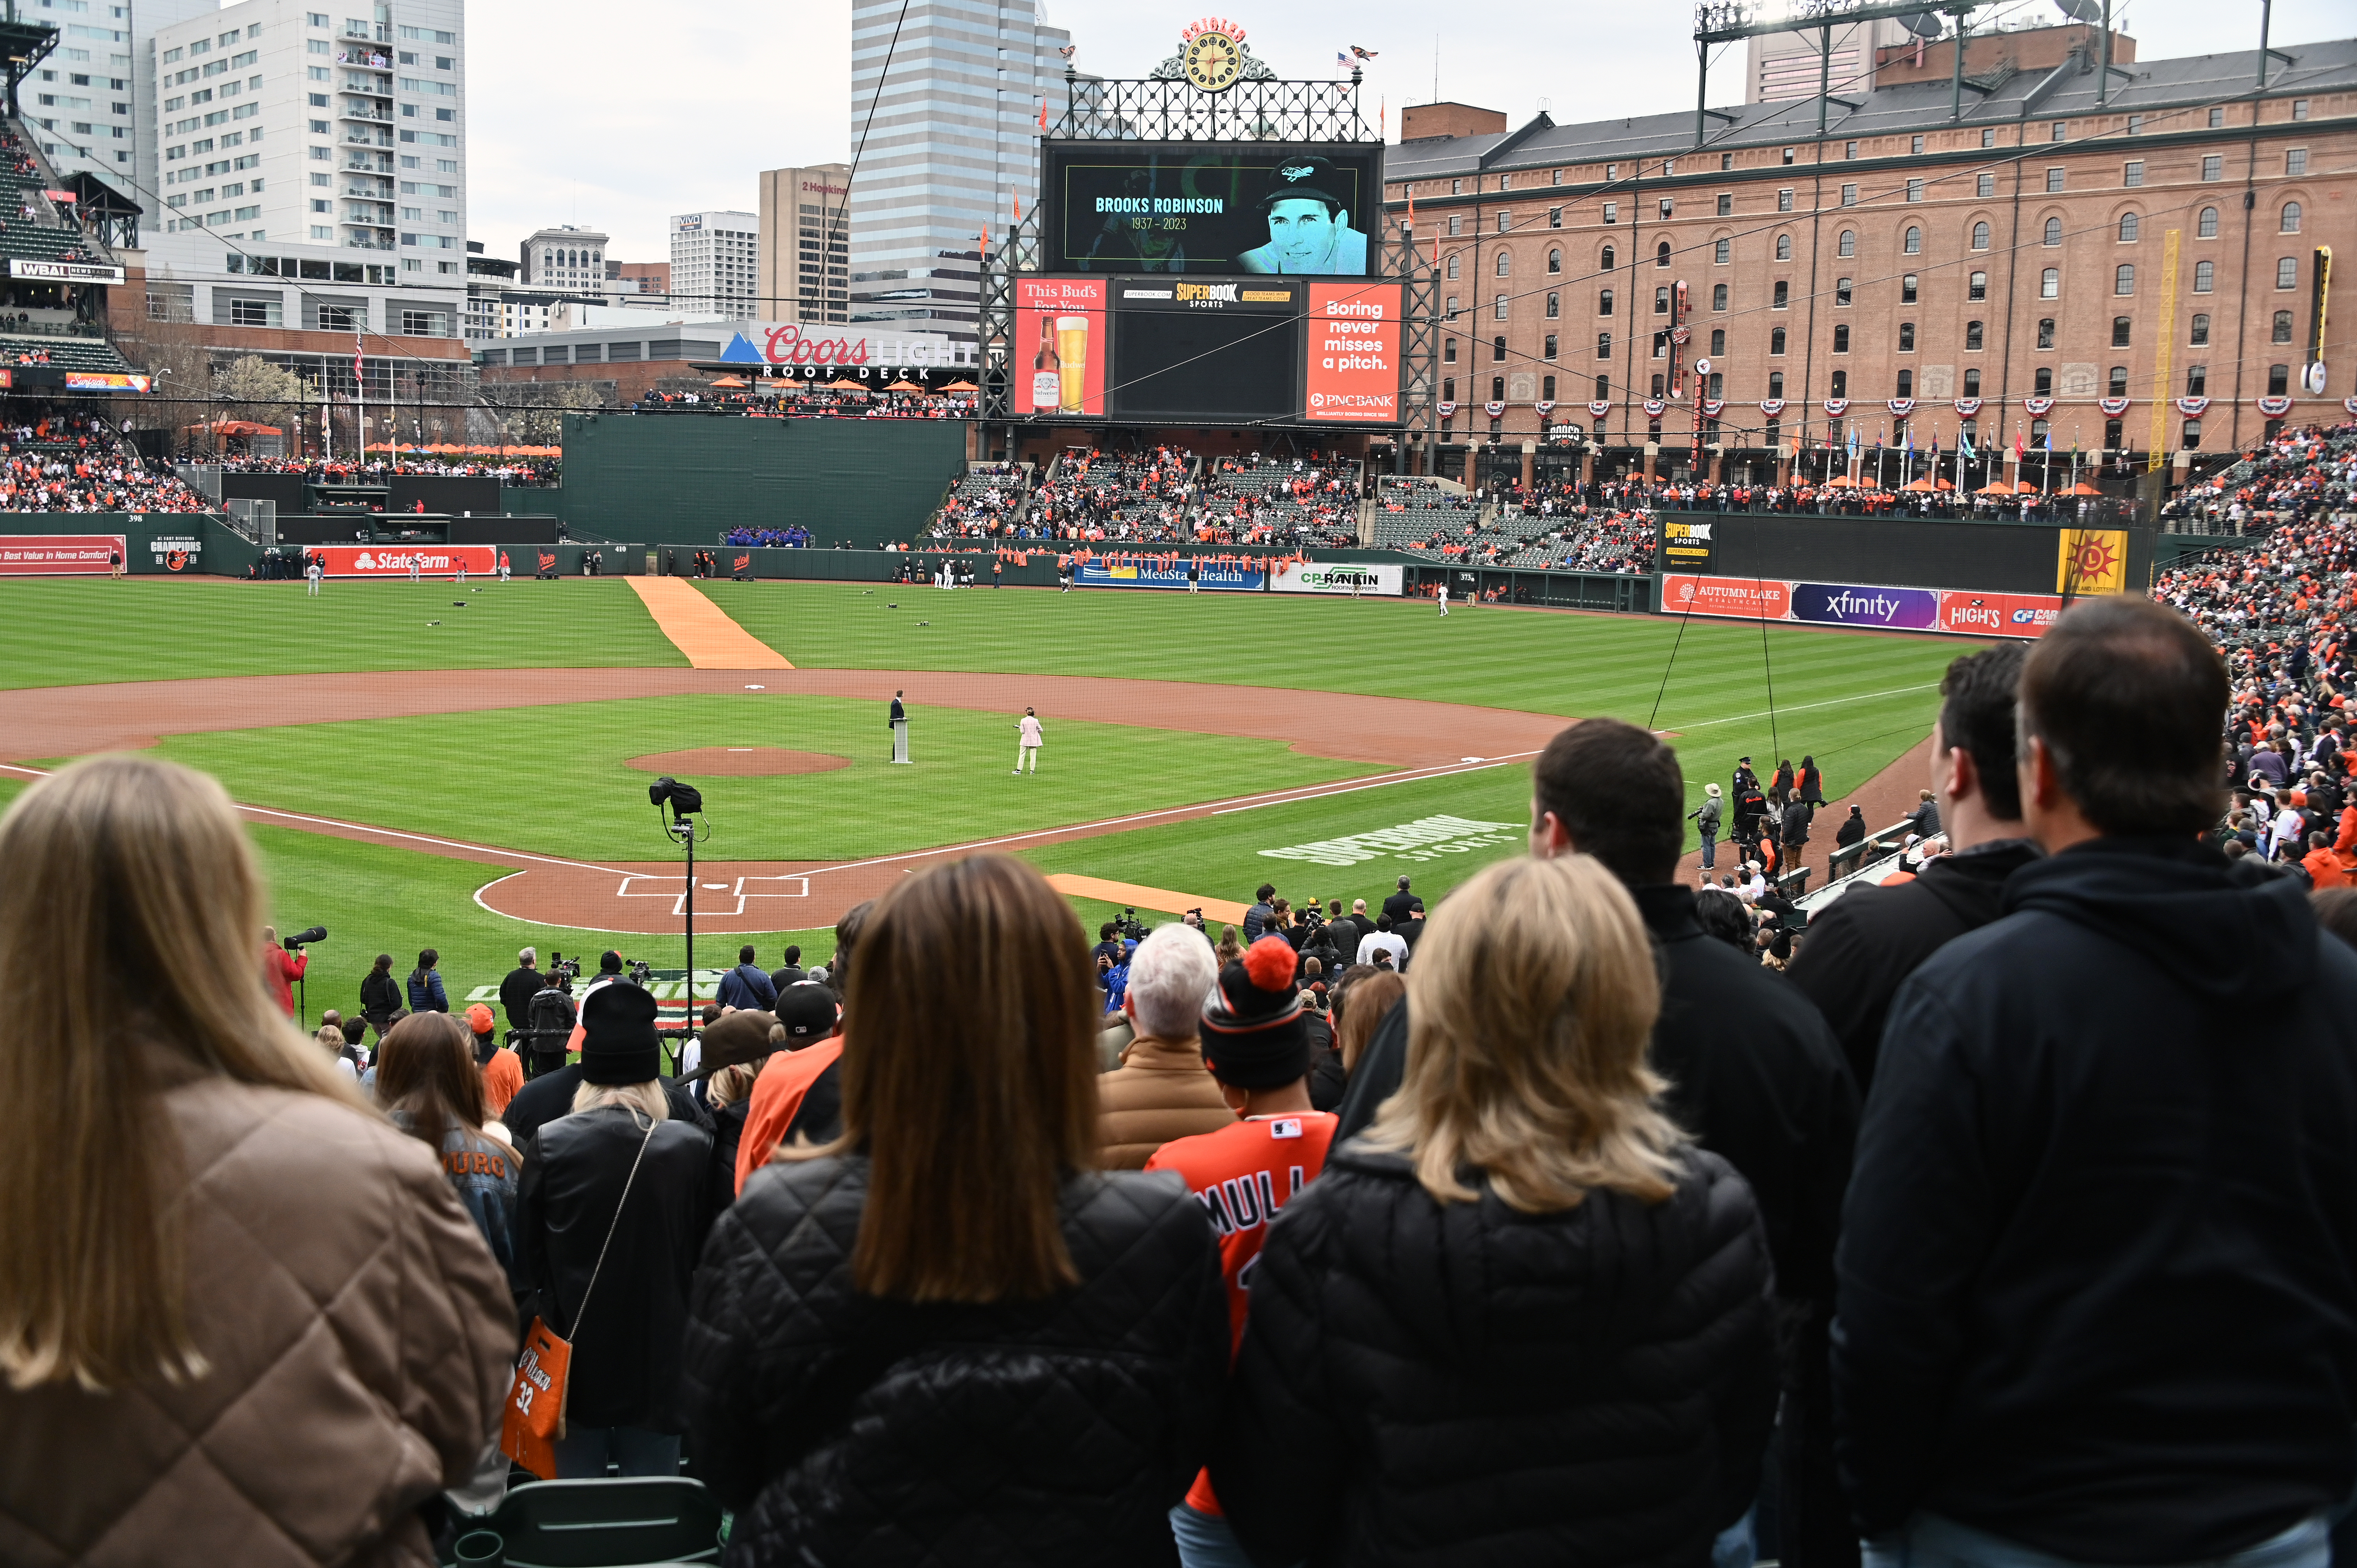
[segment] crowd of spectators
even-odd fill
[[[403,454],[399,460],[399,473],[497,478],[510,487],[549,487],[562,483],[562,458],[554,456],[462,456],[432,453]],[[371,456],[366,463],[312,456],[267,457],[244,455],[218,457],[192,456],[191,460],[241,473],[299,474],[317,486],[386,484],[396,471],[391,456]]]
[[[813,544],[813,536],[808,529],[798,523],[781,528],[735,527],[728,531],[722,542],[728,545],[780,548],[810,548]]]
[[[933,542],[959,539],[1065,543],[1195,543],[1302,548],[1356,544],[1360,481],[1358,463],[1316,450],[1283,457],[1260,454],[1206,460],[1185,447],[1164,446],[1125,453],[1078,446],[1064,449],[1037,484],[1027,485],[1027,471],[1009,465],[975,466],[948,497],[926,535]]]
[[[771,390],[711,388],[683,391],[649,391],[631,406],[639,412],[791,418],[929,419],[972,420],[976,407],[972,394],[805,385],[788,382]]]
[[[210,510],[210,502],[169,474],[150,471],[114,428],[100,416],[79,410],[48,412],[27,409],[18,413],[14,423],[0,426],[0,510],[29,512],[193,512]]]
[[[2351,510],[2357,489],[2357,424],[2345,424],[2329,430],[2317,426],[2286,429],[2225,470],[2181,488],[2162,508],[2163,527],[2193,528],[2200,532],[2239,535]]]
[[[956,1543],[959,1559],[1047,1563],[1434,1561],[2059,1565],[2134,1562],[2325,1568],[2357,1469],[2357,891],[2260,863],[2226,783],[2298,789],[2253,835],[2290,841],[2340,790],[2350,544],[2336,519],[2285,534],[2252,576],[2170,582],[2194,615],[2234,609],[2228,659],[2184,615],[2136,595],[2083,599],[2041,637],[1959,657],[1943,680],[1928,792],[1947,852],[1835,902],[1795,940],[1771,890],[1680,886],[1685,780],[1660,736],[1609,718],[1563,730],[1534,761],[1529,844],[1426,907],[1406,878],[1375,900],[1261,887],[1235,927],[1109,921],[1090,940],[1036,868],[989,854],[932,866],[844,917],[823,970],[745,950],[669,1074],[651,994],[608,952],[587,985],[526,950],[490,1006],[454,1004],[430,950],[400,979],[387,956],[316,1037],[289,1019],[307,961],[264,929],[254,850],[219,785],[152,755],[96,757],[34,782],[0,822],[0,969],[30,976],[0,1067],[19,1122],[0,1160],[0,1519],[59,1560],[224,1558],[274,1532],[315,1560],[426,1559],[534,1476],[694,1477],[728,1511],[726,1560],[748,1565],[902,1560],[899,1541]],[[1770,780],[1787,815],[1809,797],[1806,760]]]
[[[46,1461],[0,1470],[5,1518],[38,1522],[69,1553],[165,1541],[135,1500],[168,1501],[172,1550],[301,1523],[329,1555],[455,1527],[506,1485],[492,1435],[526,1320],[571,1338],[568,1432],[544,1456],[557,1475],[693,1473],[732,1509],[732,1562],[865,1561],[882,1534],[1014,1543],[1020,1561],[1361,1561],[1415,1539],[1437,1559],[1855,1562],[1861,1531],[1875,1561],[2187,1560],[2316,1565],[2357,1471],[2352,1394],[2357,1297],[2341,1204],[2357,1120],[2356,959],[2289,878],[2243,878],[2196,840],[2221,814],[2214,726],[2228,675],[2184,621],[2132,598],[2078,606],[2028,658],[1968,655],[1949,676],[1936,775],[1959,849],[1762,964],[1739,898],[1674,886],[1684,785],[1659,738],[1608,719],[1566,730],[1534,765],[1531,854],[1485,870],[1429,912],[1405,882],[1377,909],[1261,888],[1237,931],[1106,926],[1094,950],[1036,871],[988,855],[932,869],[845,918],[826,972],[738,963],[678,1080],[662,1075],[652,1002],[610,957],[576,1004],[527,960],[500,989],[511,1025],[557,1047],[510,1060],[489,1013],[454,1021],[430,959],[314,1045],[285,1026],[287,961],[239,983],[260,884],[219,789],[151,757],[84,763],[26,791],[1,827],[0,961],[117,995],[162,982],[189,1010],[138,1021],[157,1071],[113,1077],[88,1014],[38,1001],[1,1061],[32,1130],[0,1156],[27,1197],[0,1228],[9,1428],[40,1431]],[[49,1269],[68,1190],[119,1219],[75,1270]],[[401,1453],[339,1489],[295,1485],[294,1454]],[[42,1477],[89,1455],[126,1506],[93,1516]],[[2222,1062],[2209,1016],[2262,995],[2276,1026]],[[128,1421],[187,1433],[206,1466],[146,1464],[125,1443]],[[222,1146],[240,1155],[188,1199],[167,1172]],[[271,1262],[233,1269],[253,1209],[268,1195]],[[234,1444],[211,1439],[224,1401],[250,1412]],[[89,1136],[99,1106],[144,1137]],[[82,1305],[101,1284],[132,1310],[103,1318]]]

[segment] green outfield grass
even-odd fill
[[[167,738],[163,752],[217,773],[242,800],[592,861],[666,859],[630,756],[710,746],[779,746],[851,757],[851,768],[787,778],[701,779],[720,835],[705,853],[730,858],[847,859],[1331,779],[1326,797],[1024,852],[1039,865],[1241,903],[1265,879],[1292,897],[1379,898],[1403,873],[1430,900],[1519,844],[1530,782],[1523,763],[1408,783],[1350,789],[1367,768],[1297,756],[1277,742],[1141,730],[1049,713],[1049,771],[1014,780],[1010,717],[927,708],[921,768],[889,768],[884,731],[872,703],[749,694],[624,700],[386,722],[366,720]],[[715,601],[799,666],[1116,675],[1379,694],[1648,723],[1670,734],[1686,769],[1690,807],[1737,757],[1816,757],[1837,800],[1921,738],[1936,713],[1936,681],[1964,641],[1465,607],[1442,622],[1427,603],[1286,596],[920,588],[775,583],[705,585]],[[0,684],[22,686],[226,674],[379,669],[682,665],[626,584],[617,580],[483,586],[457,611],[448,585],[335,584],[316,602],[296,585],[74,580],[0,584]],[[349,1006],[373,953],[438,947],[454,996],[497,982],[522,943],[591,952],[609,945],[668,969],[682,963],[680,940],[525,926],[481,909],[472,897],[500,868],[274,828],[257,829],[281,929],[328,923],[310,1004]],[[1340,866],[1265,855],[1441,816],[1507,825],[1427,851],[1374,850]],[[749,939],[770,965],[791,940],[814,962],[832,949],[829,931],[706,939],[705,965]],[[1109,907],[1074,900],[1092,932]]]
[[[315,599],[301,582],[247,582],[206,578],[50,579],[0,582],[0,688],[217,676],[392,670],[686,666],[687,660],[660,631],[628,583],[618,578],[498,583],[477,575],[464,592],[447,579],[423,583],[330,581]]]
[[[778,746],[850,758],[849,767],[807,775],[734,778],[677,769],[703,789],[715,838],[698,853],[720,860],[848,860],[1361,776],[1378,768],[1297,754],[1280,742],[1056,719],[1041,772],[1012,778],[1017,736],[1011,717],[952,708],[928,709],[921,736],[922,767],[895,768],[877,704],[845,699],[745,693],[634,699],[468,714],[437,724],[432,742],[404,746],[397,761],[355,768],[353,758],[382,756],[382,725],[367,720],[168,736],[157,750],[217,776],[240,801],[533,853],[599,861],[666,859],[671,853],[644,792],[654,774],[625,766],[625,758],[696,747]],[[522,771],[503,763],[528,757]]]

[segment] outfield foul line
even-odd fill
[[[240,812],[328,827],[373,837],[397,839],[481,854],[492,854],[571,868],[596,870],[608,875],[629,875],[606,866],[490,845],[469,843],[355,822],[233,802]],[[0,770],[36,779],[52,777],[50,771],[1,763]]]
[[[1484,761],[1479,764],[1426,772],[1413,779],[1402,776],[1367,781],[1297,798],[1302,800],[1315,800],[1403,782],[1457,776],[1495,768],[1540,755],[1539,751],[1526,751]],[[1232,806],[1208,814],[1223,815],[1261,809],[1267,804],[1291,804],[1292,800]]]
[[[1770,711],[1705,721],[1678,726],[1674,731],[1666,729],[1654,731],[1655,735],[1684,734],[1696,728],[1778,715],[1784,714],[1866,701],[1921,691],[1937,689],[1939,682],[1927,682],[1917,685],[1872,693],[1860,694]]]
[[[1231,801],[1202,802],[1078,824],[1072,824],[942,847],[904,853],[814,868],[809,875],[815,875],[921,858],[964,854],[1044,837],[1089,834],[1131,823],[1142,823],[1174,816],[1226,814],[1366,789],[1433,778],[1442,778],[1478,769],[1451,765],[1448,768],[1408,770],[1330,790],[1323,786],[1307,786],[1258,797],[1232,798]],[[1507,761],[1537,753],[1521,753]]]

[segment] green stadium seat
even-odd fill
[[[470,1530],[488,1530],[501,1537],[507,1568],[651,1568],[658,1564],[718,1563],[723,1510],[701,1482],[684,1477],[542,1481],[516,1487],[489,1518],[468,1522]]]

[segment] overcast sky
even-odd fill
[[[471,238],[511,259],[522,236],[547,223],[583,223],[610,234],[609,258],[665,261],[669,214],[712,209],[758,209],[758,170],[849,158],[853,140],[848,77],[849,0],[708,0],[666,8],[657,28],[636,0],[478,0],[468,9]],[[1580,7],[1576,37],[1564,28],[1565,6],[1533,0],[1493,0],[1480,12],[1477,43],[1461,26],[1437,45],[1438,96],[1502,110],[1517,123],[1544,105],[1562,124],[1691,106],[1694,89],[1691,6],[1679,0]],[[1397,140],[1399,106],[1434,97],[1436,8],[1402,0],[1354,0],[1349,7],[1233,1],[1222,10],[1246,27],[1251,48],[1282,76],[1334,75],[1336,50],[1355,44],[1378,52],[1362,90],[1370,104],[1386,104],[1389,137]],[[1107,77],[1141,77],[1177,48],[1180,27],[1202,12],[1190,3],[1166,8],[1124,0],[1046,0],[1049,21],[1073,34],[1081,69]],[[2260,8],[2255,0],[2117,0],[2115,10],[2145,59],[2255,48]],[[2284,46],[2357,34],[2347,0],[2276,0],[2272,39]],[[1713,102],[1740,99],[1740,46],[1713,60]],[[2061,16],[2050,0],[2007,0],[2009,17]]]

